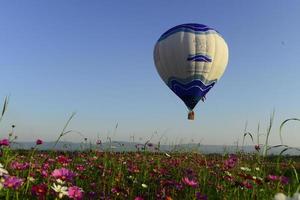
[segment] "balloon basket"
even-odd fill
[[[195,115],[194,112],[195,111],[190,111],[188,114],[188,120],[194,120]]]

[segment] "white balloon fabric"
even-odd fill
[[[226,68],[228,61],[228,48],[226,43],[220,34],[215,30],[205,25],[199,24],[183,24],[174,27],[163,33],[155,45],[154,54],[154,59],[157,70],[161,78],[176,95],[182,99],[190,111],[192,111],[198,102],[200,100],[205,97],[206,93],[214,86],[217,81],[223,74]]]

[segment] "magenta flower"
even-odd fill
[[[199,192],[196,192],[196,199],[199,200],[207,200],[207,198],[208,200],[207,195],[204,195]]]
[[[47,170],[43,170],[40,172],[43,177],[48,177],[48,171]]]
[[[189,177],[184,177],[182,180],[185,184],[192,187],[196,187],[198,184],[199,183],[195,180],[187,178]]]
[[[255,150],[259,152],[260,150],[260,146],[259,145],[255,145]]]
[[[284,176],[280,176],[272,175],[271,174],[267,176],[267,179],[271,181],[280,181],[281,183],[281,184],[285,185],[289,183],[289,179],[288,178]]]
[[[143,200],[145,199],[139,196],[137,196],[137,198],[136,196],[134,200]]]
[[[46,184],[42,183],[42,184],[32,186],[31,191],[32,195],[37,196],[40,200],[44,200],[46,196],[47,192],[48,189]]]
[[[80,188],[76,186],[71,186],[73,187],[69,187],[68,190],[68,197],[75,200],[79,200],[83,199],[83,190]]]
[[[12,169],[19,170],[24,170],[29,168],[29,163],[25,162],[26,163],[22,163],[15,161],[13,161],[10,166],[11,166]]]
[[[43,144],[43,141],[39,139],[36,140],[36,145],[40,145]]]
[[[267,179],[271,180],[269,181],[274,181],[279,180],[279,176],[269,174],[267,177]]]
[[[235,167],[237,165],[238,159],[236,155],[232,154],[231,154],[228,159],[224,161],[224,166],[226,169],[230,169]]]
[[[280,176],[280,180],[281,184],[286,185],[289,183],[289,179],[288,178],[284,176]]]
[[[252,189],[253,187],[250,182],[249,182],[246,180],[242,182],[242,186],[248,189]]]
[[[7,139],[4,139],[0,140],[0,146],[9,146],[9,140]]]
[[[59,168],[61,169],[56,169],[52,172],[51,176],[52,176],[57,179],[60,179],[64,181],[66,180],[67,181],[71,181],[75,175],[76,174],[72,172],[72,171],[65,168]]]
[[[19,188],[23,183],[23,179],[17,178],[19,177],[11,176],[6,176],[4,179],[3,187],[4,186],[6,188],[11,189],[15,189],[15,190]]]
[[[97,140],[96,143],[97,145],[101,145],[102,143],[102,141],[101,140]]]
[[[85,167],[84,166],[79,164],[79,165],[76,166],[76,169],[79,171],[84,171],[85,169]]]

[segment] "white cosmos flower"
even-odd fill
[[[274,200],[300,200],[300,193],[296,193],[292,196],[294,197],[289,197],[282,193],[277,193],[274,198]]]
[[[170,157],[172,156],[167,153],[164,154],[168,157]]]
[[[32,177],[30,176],[26,178],[28,179],[28,180],[32,182],[34,182],[36,180]]]
[[[9,173],[8,172],[6,169],[4,169],[2,164],[0,162],[0,176],[2,176]]]
[[[66,186],[56,185],[54,182],[52,187],[51,185],[51,187],[55,192],[59,193],[59,198],[61,199],[63,196],[68,195],[68,191],[67,193],[68,188]]]
[[[56,182],[62,185],[64,185],[66,183],[60,179],[56,179]]]
[[[240,167],[240,169],[244,171],[249,171],[247,172],[251,171],[251,169],[247,167]]]
[[[229,176],[233,176],[232,175],[229,171],[225,171],[225,174]]]

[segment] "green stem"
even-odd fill
[[[6,200],[9,200],[9,189],[7,189],[6,196]]]
[[[30,164],[28,172],[27,177],[26,185],[25,194],[27,194],[29,188],[29,184],[30,180],[29,179],[32,168],[32,161],[35,151],[36,153],[37,146],[36,144],[30,156],[30,163],[29,161]]]

